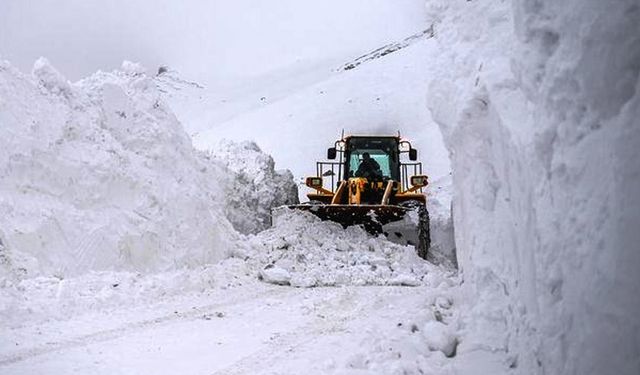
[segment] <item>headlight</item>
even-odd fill
[[[410,180],[412,186],[421,187],[427,186],[428,184],[428,177],[425,175],[415,175],[417,176],[412,176]]]
[[[305,182],[306,186],[313,188],[319,188],[323,186],[323,181],[321,177],[307,177]]]

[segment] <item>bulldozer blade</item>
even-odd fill
[[[386,205],[387,206],[377,205],[294,205],[288,207],[292,209],[306,211],[311,213],[323,220],[329,220],[341,224],[344,228],[354,225],[362,225],[369,233],[374,234],[383,233],[383,227],[387,224],[402,220],[408,211],[405,207]]]

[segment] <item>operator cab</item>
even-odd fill
[[[335,192],[341,181],[345,181],[355,178],[363,178],[372,183],[384,187],[388,181],[393,181],[398,184],[399,191],[412,192],[417,190],[421,192],[422,182],[426,180],[422,174],[422,164],[417,161],[417,150],[412,147],[410,142],[403,139],[399,136],[347,136],[336,141],[334,147],[327,149],[327,158],[330,162],[317,162],[317,177],[307,178],[306,185],[317,190],[319,193],[310,193],[309,198],[313,200],[326,200]],[[372,165],[376,168],[367,168],[371,173],[363,173],[363,164]],[[409,162],[401,160],[401,154],[408,154]],[[328,187],[324,188],[323,177],[328,177]],[[365,159],[369,159],[369,163],[365,163]],[[372,173],[371,169],[375,169],[375,173]],[[394,193],[397,188],[394,184]]]
[[[345,143],[345,175],[347,178],[356,177],[368,177],[374,180],[386,181],[390,179],[395,180],[399,180],[399,141],[397,137],[349,137]],[[365,160],[365,153],[380,167],[375,172],[367,173],[368,175],[363,175],[363,168],[360,167],[367,162]]]

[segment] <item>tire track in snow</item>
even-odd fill
[[[211,375],[234,375],[263,372],[266,365],[273,362],[278,363],[282,357],[289,357],[296,349],[325,338],[331,334],[348,332],[350,322],[365,316],[365,312],[377,309],[380,303],[403,295],[404,291],[413,288],[399,287],[355,287],[347,289],[338,302],[342,301],[356,305],[346,309],[343,308],[338,315],[332,315],[336,310],[336,301],[325,302],[320,310],[316,312],[319,317],[310,323],[278,336],[268,343],[265,348],[252,353],[244,357],[229,367],[216,371]],[[367,293],[375,289],[376,293]]]
[[[198,319],[208,313],[214,313],[215,311],[245,303],[252,303],[256,300],[265,299],[279,296],[283,294],[291,293],[292,289],[276,287],[267,291],[262,291],[240,296],[238,299],[225,302],[195,307],[183,312],[177,312],[150,319],[126,323],[115,328],[100,331],[54,342],[21,351],[17,353],[0,357],[0,367],[20,362],[36,357],[47,354],[85,346],[97,343],[114,340],[127,335],[154,328],[160,325],[166,325],[181,321]]]

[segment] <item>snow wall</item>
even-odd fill
[[[274,171],[273,160],[255,145],[226,143],[223,149],[208,153],[194,151],[190,138],[162,100],[155,79],[137,64],[125,62],[120,70],[109,73],[99,72],[77,83],[69,83],[44,59],[39,59],[30,76],[22,74],[5,61],[0,61],[0,255],[0,281],[4,276],[27,277],[42,275],[71,276],[94,270],[158,271],[215,262],[226,256],[240,232],[252,232],[269,226],[267,217],[271,206],[297,201],[297,190],[290,173]]]
[[[247,141],[237,143],[229,140],[223,140],[214,148],[207,151],[208,155],[215,160],[217,160],[235,175],[230,184],[226,184],[226,205],[225,210],[226,216],[234,226],[234,228],[242,233],[256,233],[271,227],[271,208],[299,203],[297,186],[294,181],[293,174],[288,170],[278,171],[274,169],[275,163],[271,156],[262,152],[255,142]]]
[[[443,52],[429,68],[435,72],[427,96],[432,115],[441,127],[452,162],[455,236],[458,260],[471,309],[466,329],[476,332],[475,339],[460,343],[461,353],[483,347],[507,353],[508,367],[521,374],[640,374],[640,299],[636,293],[640,282],[640,112],[640,6],[636,0],[617,1],[579,0],[566,1],[518,0],[513,2],[461,1],[429,1],[427,6],[436,23],[436,40]]]

